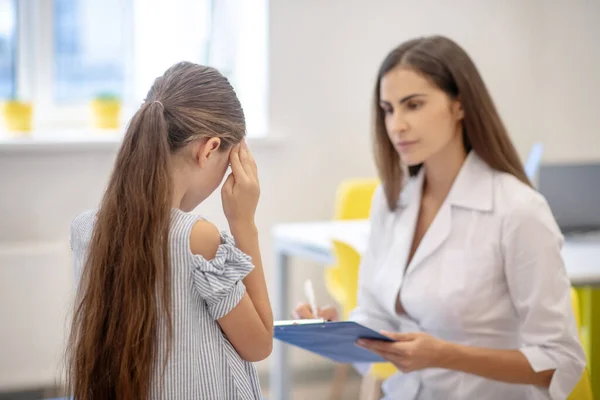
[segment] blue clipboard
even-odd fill
[[[274,337],[281,341],[341,363],[368,363],[387,362],[378,355],[356,345],[356,341],[361,338],[392,342],[393,340],[379,333],[353,321],[344,321],[340,322],[329,322],[274,325]]]

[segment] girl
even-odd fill
[[[185,62],[173,66],[154,82],[144,103],[131,120],[99,210],[80,214],[71,226],[71,242],[77,270],[82,269],[69,344],[67,389],[77,399],[256,399],[261,397],[256,370],[251,363],[265,358],[271,353],[273,320],[263,272],[254,215],[259,196],[257,167],[244,141],[245,123],[242,108],[229,82],[214,69]],[[223,208],[233,237],[220,233],[214,225],[190,213],[222,183],[229,164],[232,170],[222,188]]]
[[[395,342],[364,341],[359,344],[379,354],[397,367],[399,371],[383,385],[388,399],[566,399],[584,371],[585,360],[571,306],[570,286],[561,255],[562,235],[544,198],[532,188],[506,130],[484,83],[471,59],[461,47],[446,37],[434,36],[407,41],[391,51],[380,67],[374,92],[374,138],[376,161],[382,184],[374,196],[371,214],[371,236],[359,273],[358,306],[351,318],[374,329],[385,331]],[[296,311],[302,317],[312,317],[312,309],[302,304]],[[337,319],[335,309],[320,311],[322,318]]]

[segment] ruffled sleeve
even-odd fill
[[[221,241],[214,259],[210,261],[199,255],[195,255],[192,276],[194,287],[207,304],[209,313],[216,320],[222,318],[234,309],[242,298],[246,290],[242,281],[254,268],[251,258],[236,247],[232,236],[223,232],[221,236]]]

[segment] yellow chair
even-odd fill
[[[352,249],[345,246],[338,246],[335,242],[333,247],[336,265],[325,269],[325,281],[327,289],[332,297],[342,307],[341,319],[347,319],[350,313],[356,306],[356,299],[358,275],[358,265],[361,257]],[[378,179],[351,179],[341,183],[337,189],[334,214],[334,219],[339,220],[368,219],[373,195],[379,183]]]
[[[592,385],[592,392],[600,399],[600,287],[588,286],[575,288],[579,296],[580,314],[581,319],[580,332],[581,338],[586,354],[588,363],[587,367]]]
[[[593,397],[591,383],[588,371],[588,369],[586,368],[580,380],[568,398],[570,400],[593,400]],[[581,315],[579,302],[579,298],[578,294],[576,290],[572,288],[571,290],[572,306],[574,312],[577,325],[579,331],[581,324]]]

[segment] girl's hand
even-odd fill
[[[257,167],[253,157],[244,141],[234,146],[230,153],[230,161],[232,172],[228,177],[222,187],[222,202],[225,215],[231,228],[235,226],[246,224],[254,225],[254,221],[255,213],[260,195],[260,188]]]

